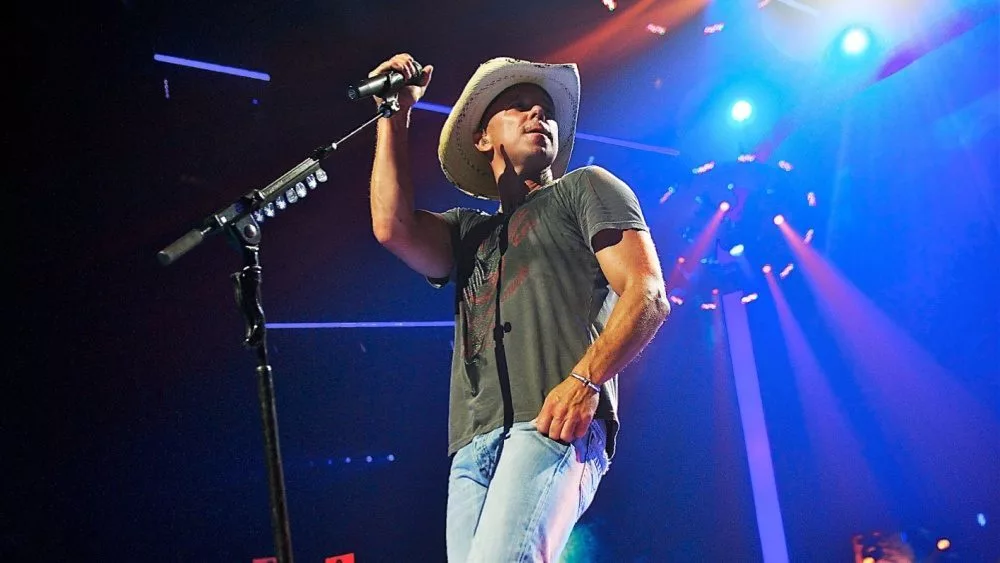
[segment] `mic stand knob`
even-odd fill
[[[393,94],[389,96],[379,105],[378,110],[381,116],[385,118],[389,118],[401,109],[398,100],[398,94]]]

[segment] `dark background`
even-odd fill
[[[60,7],[35,5],[19,15],[14,54],[18,104],[5,143],[15,175],[7,195],[8,241],[16,283],[10,304],[13,354],[3,415],[5,500],[0,522],[0,554],[22,561],[246,561],[272,552],[253,355],[240,347],[243,329],[228,275],[240,267],[240,256],[220,235],[165,269],[154,255],[204,216],[269,181],[373,114],[370,103],[346,101],[343,88],[393,53],[407,51],[438,67],[426,101],[452,105],[477,63],[494,56],[580,63],[584,90],[579,131],[680,150],[672,156],[580,140],[570,168],[595,161],[634,187],[652,225],[668,214],[659,196],[707,160],[732,160],[791,122],[790,134],[775,150],[827,205],[816,248],[891,321],[898,334],[926,352],[948,385],[921,392],[938,379],[886,365],[874,376],[851,357],[819,310],[830,301],[795,274],[781,286],[850,428],[853,449],[825,449],[805,432],[811,416],[827,418],[802,401],[770,295],[748,306],[788,544],[793,561],[848,561],[854,533],[921,529],[951,538],[961,561],[997,561],[1000,490],[998,347],[1000,332],[997,187],[1000,176],[998,17],[992,3],[875,3],[889,22],[867,70],[840,64],[802,38],[829,39],[815,22],[778,3],[765,9],[693,2],[624,2],[611,14],[599,2],[491,3],[467,2],[159,2],[132,0]],[[356,552],[359,561],[443,561],[447,380],[450,328],[269,331],[296,560]],[[760,550],[738,413],[717,317],[693,307],[678,307],[653,344],[622,376],[623,433],[612,469],[576,532],[566,558],[573,561],[756,561]],[[264,305],[270,322],[448,320],[451,291],[435,291],[377,244],[370,232],[366,192],[374,135],[367,130],[323,162],[331,182],[263,226]],[[444,115],[419,111],[412,116],[414,175],[420,205],[430,209],[479,204],[449,187],[437,166],[436,143]],[[263,82],[153,62],[154,52],[266,71],[272,80]],[[916,62],[884,80],[869,84],[865,78],[909,40]],[[738,132],[728,125],[728,105],[739,90],[755,96],[755,120]],[[666,268],[683,250],[674,231],[653,231]],[[877,401],[863,392],[866,377],[889,377],[896,392]],[[652,21],[676,22],[662,38],[643,29]],[[703,26],[725,20],[725,32],[703,36]]]

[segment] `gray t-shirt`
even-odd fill
[[[509,219],[506,248],[501,262],[503,213],[491,215],[475,209],[455,208],[442,214],[452,228],[455,268],[451,277],[456,281],[454,349],[450,383],[449,456],[471,441],[473,437],[504,425],[504,413],[494,336],[498,289],[502,324],[509,324],[503,340],[509,375],[514,422],[530,421],[537,416],[549,391],[564,380],[602,330],[617,299],[602,272],[590,242],[602,229],[648,230],[637,199],[626,184],[601,167],[589,166],[570,172],[553,183],[533,191]],[[618,376],[603,384],[595,418],[608,422],[608,455],[613,455],[618,423]],[[438,288],[447,280],[430,280]]]

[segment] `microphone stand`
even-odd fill
[[[317,148],[310,156],[262,189],[252,190],[225,208],[207,217],[195,228],[158,252],[157,259],[165,266],[173,263],[212,234],[225,230],[239,245],[243,259],[243,269],[232,274],[236,301],[245,321],[244,346],[255,351],[258,363],[255,369],[263,430],[268,479],[270,513],[278,563],[292,563],[293,559],[284,478],[279,443],[272,369],[268,362],[266,342],[266,326],[261,297],[262,268],[260,263],[261,221],[275,214],[275,206],[282,209],[307,194],[303,179],[312,188],[327,178],[319,162],[345,141],[381,118],[388,118],[400,110],[397,95],[391,95],[379,106],[376,115],[337,141]]]

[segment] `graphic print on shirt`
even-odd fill
[[[520,264],[514,272],[509,271],[509,261],[501,257],[500,240],[502,230],[502,223],[498,223],[480,243],[477,249],[472,270],[462,289],[461,313],[466,327],[463,346],[464,358],[466,362],[473,362],[487,347],[487,343],[493,340],[492,331],[496,323],[496,308],[498,277],[500,273],[500,261],[504,259],[502,273],[503,277],[501,303],[510,298],[524,282],[528,274],[527,264]],[[524,243],[531,231],[537,225],[537,218],[525,209],[515,213],[511,219],[508,229],[508,252]]]

